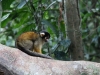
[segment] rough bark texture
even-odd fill
[[[17,49],[8,47],[0,44],[0,75],[100,75],[100,64],[98,63],[91,62],[85,61],[62,61],[50,59],[46,59],[37,57],[33,57],[26,54]]]
[[[71,49],[70,53],[71,52],[72,59],[75,60],[83,60],[84,58],[82,45],[82,41],[80,27],[80,19],[81,21],[80,17],[78,5],[78,0],[66,0],[66,9],[65,7],[66,11],[67,19],[67,24],[68,36],[71,41],[70,51]]]

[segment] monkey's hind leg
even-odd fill
[[[33,46],[33,42],[30,40],[23,40],[20,42],[18,42],[19,45],[25,49],[33,51],[32,50]]]

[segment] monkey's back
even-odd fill
[[[30,40],[35,39],[39,37],[38,33],[32,32],[26,32],[22,34],[17,38],[17,41],[26,40]]]
[[[34,32],[26,32],[20,35],[20,36],[16,39],[16,41],[15,41],[15,45],[18,48],[22,50],[24,48],[33,51],[34,43],[36,39],[38,39],[39,38],[39,34]],[[24,47],[22,48],[22,47]]]

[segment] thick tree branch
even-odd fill
[[[33,57],[26,54],[17,49],[8,47],[0,44],[0,75],[100,75],[100,64],[98,63],[91,62],[85,61],[62,61],[50,59],[41,58],[37,57]]]

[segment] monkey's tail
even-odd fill
[[[16,44],[16,47],[27,54],[31,56],[40,57],[50,59],[54,59],[52,57],[44,55],[45,54],[41,54],[34,52],[31,51],[26,49],[25,48],[20,46],[21,45]]]

